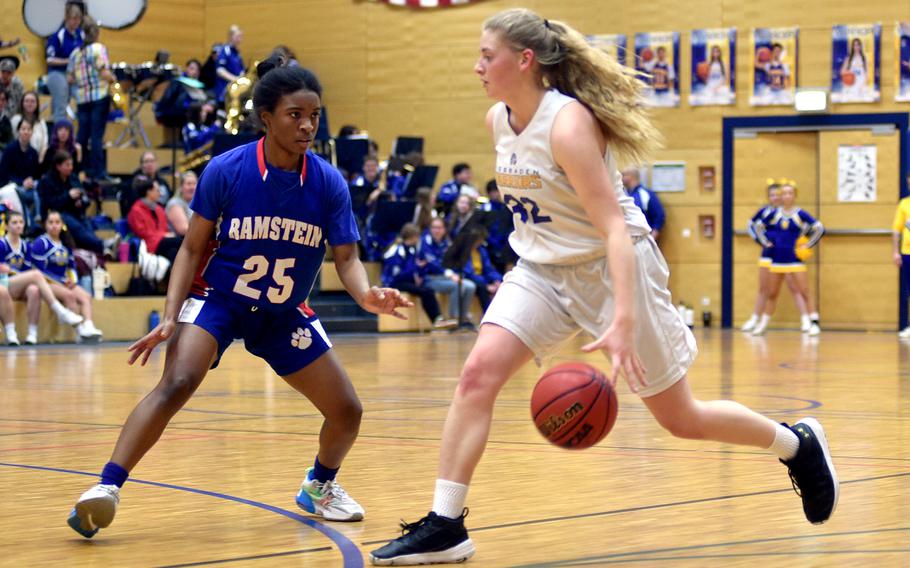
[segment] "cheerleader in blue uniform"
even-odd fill
[[[9,295],[13,301],[26,301],[28,320],[28,334],[25,341],[26,345],[35,345],[38,340],[38,324],[40,316],[40,300],[44,300],[56,315],[62,325],[77,325],[83,322],[83,318],[67,308],[58,300],[43,274],[31,266],[29,259],[29,244],[21,237],[25,227],[23,215],[17,211],[8,212],[7,233],[0,241],[0,274],[6,274]],[[11,334],[7,334],[8,339],[16,339],[14,328]],[[67,298],[67,303],[72,304],[74,298]]]
[[[771,265],[771,249],[763,246],[758,263],[759,269],[759,288],[757,294],[753,313],[740,329],[744,332],[752,332],[761,319],[767,298],[767,292],[769,269]],[[768,179],[768,204],[760,208],[750,219],[747,229],[750,235],[756,243],[761,244],[756,232],[757,223],[767,221],[781,204],[780,197],[780,185]]]
[[[28,252],[29,263],[44,274],[50,282],[50,286],[56,298],[65,303],[71,303],[70,308],[77,308],[85,320],[76,327],[79,338],[83,341],[101,341],[102,332],[95,327],[92,321],[92,298],[85,290],[78,286],[76,281],[75,262],[72,252],[74,243],[65,228],[61,215],[55,211],[48,211],[45,220],[46,233],[30,244]]]
[[[806,272],[807,268],[803,260],[811,254],[808,250],[816,245],[824,234],[823,224],[795,205],[796,187],[792,182],[781,185],[781,205],[768,220],[760,220],[756,225],[756,233],[762,245],[771,249],[771,263],[768,283],[767,302],[763,313],[769,320],[774,311],[782,282],[790,274],[796,288],[805,300],[810,322],[808,332],[811,337],[820,334],[819,316],[814,306],[814,300],[810,294]]]

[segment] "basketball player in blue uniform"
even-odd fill
[[[769,83],[768,88],[768,94],[771,102],[778,103],[787,103],[792,102],[792,95],[790,90],[791,74],[790,67],[782,61],[783,45],[775,42],[772,46],[772,57],[770,62],[766,63],[763,67],[767,75]]]
[[[678,437],[766,448],[788,466],[792,480],[800,490],[807,519],[814,523],[826,522],[836,506],[838,486],[823,430],[815,419],[804,418],[791,427],[777,423],[731,400],[701,401],[694,398],[686,376],[696,354],[695,339],[673,305],[667,288],[669,272],[641,212],[623,189],[617,162],[640,163],[661,139],[639,102],[645,87],[635,75],[566,24],[543,19],[529,10],[512,8],[485,21],[476,70],[489,96],[499,100],[487,113],[487,124],[495,141],[497,184],[515,215],[515,229],[509,240],[520,260],[504,280],[483,319],[478,338],[464,366],[443,430],[438,475],[431,512],[419,521],[404,525],[404,534],[370,554],[374,565],[403,565],[462,562],[476,552],[464,524],[468,485],[484,451],[490,430],[495,400],[508,379],[530,360],[547,358],[582,330],[596,338],[582,350],[606,352],[612,360],[612,380],[622,376],[663,428]]]
[[[782,282],[788,276],[793,279],[795,286],[794,296],[801,293],[806,305],[806,312],[809,316],[809,325],[807,331],[810,336],[820,335],[819,315],[814,306],[814,300],[809,291],[806,265],[797,255],[797,247],[811,249],[820,241],[825,231],[823,224],[795,205],[796,187],[792,182],[781,185],[781,204],[769,218],[758,221],[755,226],[755,232],[763,246],[770,249],[771,257],[770,273],[768,283],[764,323],[773,315]],[[799,242],[802,237],[806,237],[804,243]]]
[[[676,80],[674,68],[667,59],[667,52],[665,46],[659,46],[656,51],[656,61],[650,69],[651,79],[651,83],[654,93],[655,99],[655,103],[661,106],[671,106],[674,104],[673,97],[675,81]]]
[[[43,274],[32,266],[29,260],[29,244],[21,237],[24,230],[24,218],[20,212],[8,212],[7,233],[0,241],[0,272],[7,271],[10,297],[15,301],[25,301],[27,306],[28,322],[28,333],[25,340],[26,345],[33,345],[37,343],[41,298],[45,301],[55,314],[60,322],[65,325],[77,325],[83,323],[83,317],[68,309],[58,300]],[[66,303],[74,304],[75,297],[67,291],[62,294]]]
[[[337,471],[357,437],[362,411],[360,402],[320,322],[305,303],[323,261],[326,243],[332,247],[339,277],[358,304],[370,312],[402,316],[395,309],[411,305],[395,290],[370,287],[365,269],[357,258],[356,243],[359,239],[347,185],[339,172],[309,150],[318,128],[322,88],[314,74],[302,68],[286,66],[275,56],[259,65],[259,78],[253,97],[254,108],[267,133],[265,137],[214,158],[203,173],[191,206],[194,212],[186,236],[174,264],[162,323],[132,346],[130,361],[145,364],[155,346],[170,338],[162,380],[128,417],[109,462],[104,466],[100,483],[80,496],[68,522],[73,529],[88,538],[112,522],[119,499],[119,491],[131,470],[158,439],[169,421],[186,402],[235,338],[243,338],[248,351],[264,359],[287,383],[309,399],[324,416],[315,463],[307,472],[296,501],[305,510],[328,520],[361,521],[365,510],[334,481]]]

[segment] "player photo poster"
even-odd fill
[[[644,96],[648,105],[659,107],[679,107],[679,32],[673,32],[649,33],[636,33],[634,39],[635,61],[636,69],[646,74],[644,81],[649,85]]]
[[[591,35],[587,38],[591,45],[600,49],[615,59],[621,64],[626,65],[627,36],[624,34],[598,34],[596,35]]]
[[[896,26],[896,54],[895,58],[897,66],[897,77],[896,84],[897,86],[895,100],[901,102],[910,102],[910,22],[898,22]]]
[[[838,103],[876,102],[880,100],[881,29],[881,24],[864,24],[860,25],[837,25],[832,28],[832,67],[831,100]]]
[[[795,90],[797,83],[798,27],[788,27],[786,28],[756,28],[752,30],[752,51],[754,62],[750,103],[754,106],[777,105],[791,105],[794,101]]]
[[[692,60],[691,77],[691,91],[689,101],[691,106],[710,105],[730,105],[735,103],[735,52],[736,32],[734,28],[692,30],[691,38]]]

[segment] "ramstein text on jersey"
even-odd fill
[[[251,216],[246,217],[229,219],[228,238],[236,240],[257,240],[288,241],[298,244],[313,247],[318,247],[322,246],[323,233],[321,228],[312,224],[290,218],[263,216]]]

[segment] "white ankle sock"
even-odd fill
[[[4,325],[4,328],[7,339],[16,338],[17,336],[15,325],[14,323],[9,323]]]
[[[37,337],[38,331],[38,327],[37,325],[29,324],[28,329],[28,336],[31,337]]]
[[[795,433],[790,429],[778,423],[775,433],[775,438],[771,445],[768,449],[782,460],[786,461],[791,459],[796,456],[799,446],[799,439]]]
[[[819,313],[817,312],[812,312],[809,316],[811,321],[818,321],[819,319]]]
[[[432,511],[438,515],[453,519],[457,519],[462,515],[468,489],[467,485],[437,478],[436,483]]]

